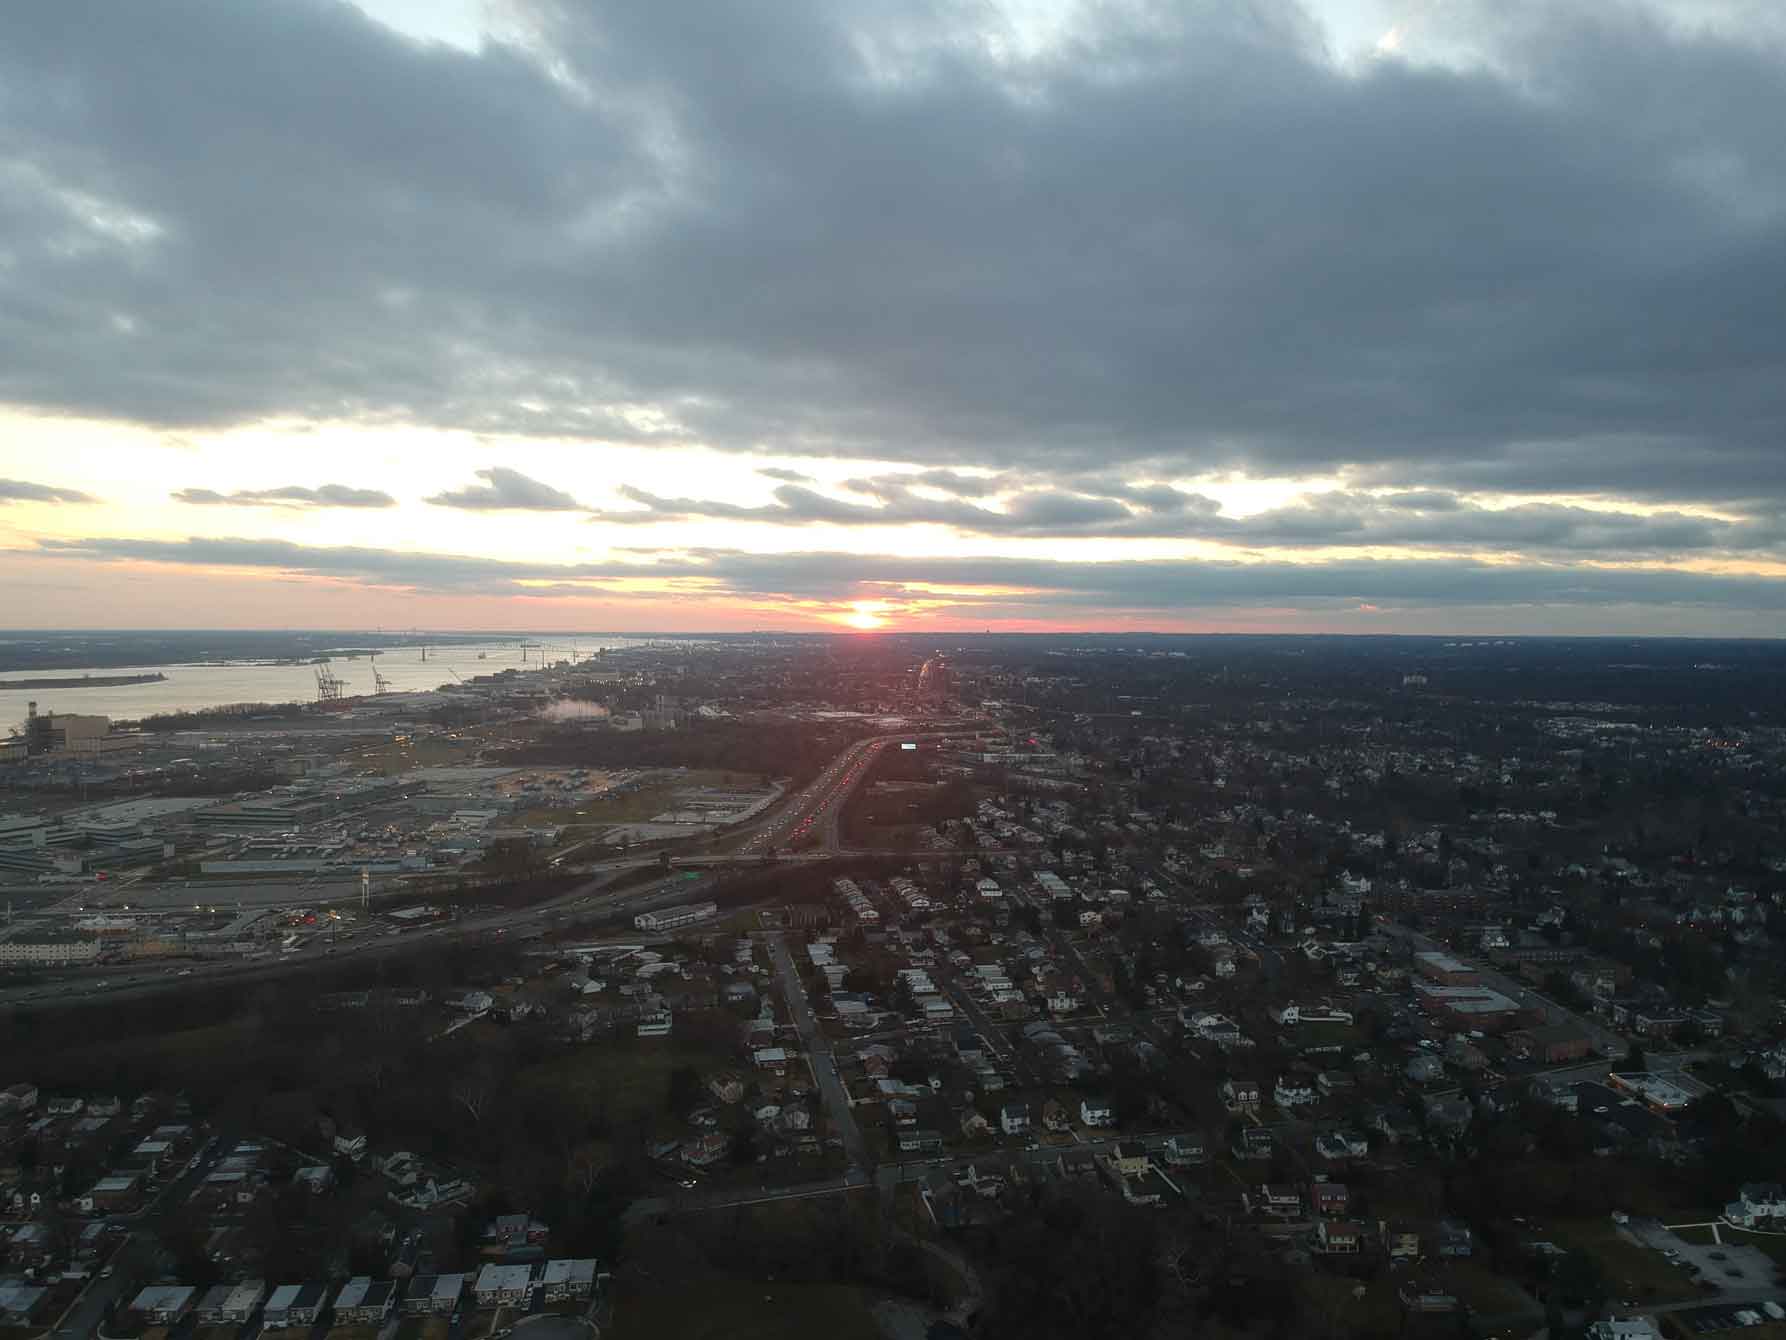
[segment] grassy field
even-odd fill
[[[1340,1334],[1393,1336],[1400,1333],[1402,1318],[1400,1303],[1395,1294],[1395,1283],[1386,1276],[1366,1284],[1363,1297],[1354,1297],[1353,1292],[1359,1282],[1339,1275],[1315,1274],[1302,1280],[1300,1287],[1305,1299],[1315,1315],[1331,1319],[1333,1333]]]
[[[1531,1306],[1524,1295],[1508,1281],[1484,1266],[1473,1261],[1451,1261],[1444,1266],[1440,1277],[1462,1302],[1477,1312],[1491,1316],[1518,1311]]]
[[[672,1288],[617,1300],[612,1334],[620,1340],[654,1340],[672,1336],[680,1340],[782,1340],[790,1336],[813,1336],[831,1340],[881,1340],[864,1291],[849,1286],[704,1281],[699,1289],[679,1290]]]
[[[670,1072],[679,1066],[712,1069],[712,1055],[676,1045],[666,1039],[645,1039],[635,1046],[581,1048],[568,1051],[520,1072],[514,1086],[519,1094],[536,1088],[559,1096],[561,1100],[592,1109],[605,1105],[611,1119],[618,1122],[665,1112]]]
[[[1605,1271],[1609,1289],[1615,1296],[1632,1298],[1645,1302],[1685,1301],[1703,1296],[1686,1278],[1686,1272],[1669,1264],[1660,1252],[1634,1244],[1621,1236],[1610,1221],[1596,1219],[1563,1222],[1554,1226],[1550,1235],[1559,1245],[1588,1252],[1600,1259]]]

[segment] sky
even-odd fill
[[[647,5],[610,0],[163,0],[151,6],[68,0],[10,9],[0,32],[0,627],[391,627],[562,630],[936,629],[1786,636],[1786,7],[1773,0],[725,0]]]

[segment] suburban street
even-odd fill
[[[128,1302],[123,1291],[139,1287],[143,1278],[155,1269],[156,1243],[160,1230],[171,1213],[186,1201],[223,1154],[221,1147],[214,1144],[204,1146],[188,1169],[162,1189],[152,1202],[134,1215],[112,1215],[112,1222],[125,1224],[129,1232],[110,1259],[111,1275],[101,1278],[96,1273],[55,1332],[56,1336],[82,1340],[97,1333],[98,1327],[115,1301]]]
[[[784,996],[827,1110],[843,1142],[852,1173],[869,1169],[874,1163],[853,1112],[847,1091],[838,1075],[830,1047],[820,1029],[782,936],[773,932],[766,937],[771,957],[783,987]]]

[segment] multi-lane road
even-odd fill
[[[795,798],[768,817],[762,825],[745,840],[740,850],[748,854],[762,854],[785,848],[797,850],[815,844],[826,851],[838,851],[837,819],[844,803],[874,763],[879,753],[895,736],[859,741],[850,746]]]

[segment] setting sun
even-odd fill
[[[849,626],[864,631],[882,628],[888,623],[884,612],[887,608],[887,601],[852,601],[851,612],[842,619]]]

